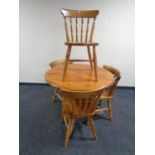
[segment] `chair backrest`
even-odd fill
[[[119,70],[111,66],[105,65],[104,64],[103,68],[109,71],[113,74],[114,80],[111,86],[107,87],[105,91],[104,90],[104,94],[106,94],[108,96],[112,96],[113,95],[118,83],[121,78],[121,75]]]
[[[77,43],[82,42],[80,43],[87,42],[92,42],[93,40],[93,35],[95,26],[95,22],[96,18],[99,13],[99,11],[97,10],[75,10],[65,9],[61,9],[61,12],[64,18],[64,22],[66,35],[67,42],[72,42]],[[91,29],[89,33],[89,31],[90,27]],[[70,33],[69,31],[70,29]]]
[[[52,68],[60,64],[64,64],[65,62],[65,60],[63,59],[58,59],[60,60],[55,60],[53,61],[49,64],[51,68]]]
[[[55,67],[56,66],[62,64],[60,65],[64,65],[65,64],[65,60],[63,59],[58,59],[60,60],[55,60],[53,61],[49,64],[51,68]],[[69,64],[73,64],[74,63],[70,61]]]
[[[65,113],[66,114],[70,116],[79,118],[81,117],[85,117],[91,115],[93,115],[95,113],[96,107],[99,101],[101,95],[103,91],[103,87],[102,89],[94,90],[96,91],[91,91],[87,92],[83,91],[82,92],[76,91],[62,90],[62,101],[63,109]]]

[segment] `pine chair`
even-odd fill
[[[107,87],[102,94],[100,98],[100,103],[103,103],[103,101],[107,101],[107,108],[98,108],[96,111],[96,113],[105,112],[103,111],[108,111],[109,117],[110,122],[112,119],[112,111],[111,100],[113,96],[118,83],[121,77],[121,75],[119,71],[115,68],[107,65],[104,65],[103,68],[106,69],[112,73],[113,75],[114,80],[112,84],[110,85],[112,86]]]
[[[65,60],[63,59],[58,59],[60,60],[55,60],[53,61],[49,64],[51,68],[55,67],[56,66],[62,64],[60,65],[64,65],[65,64]],[[59,90],[58,88],[54,88],[54,91],[52,95],[52,103],[54,103],[56,96],[60,99],[61,102],[62,99],[60,95]]]
[[[63,81],[64,81],[68,65],[68,62],[79,61],[85,62],[84,61],[90,62],[90,65],[91,69],[94,69],[95,77],[96,82],[98,80],[97,73],[97,62],[96,51],[96,47],[98,44],[97,42],[93,42],[93,37],[95,25],[95,21],[97,16],[99,12],[98,10],[75,10],[65,9],[61,9],[61,12],[64,18],[65,31],[66,35],[66,40],[65,45],[67,45],[67,51],[65,61],[65,63],[63,75]],[[72,46],[86,46],[87,48],[89,60],[79,59],[70,59],[70,57]],[[91,47],[93,48],[93,57],[92,59],[91,50],[90,46]]]
[[[60,91],[62,92],[62,112],[64,119],[65,124],[67,129],[66,132],[65,143],[65,147],[67,147],[69,142],[70,137],[73,129],[75,119],[82,118],[86,118],[88,123],[88,124],[92,130],[93,136],[96,141],[96,129],[94,125],[93,118],[92,118],[95,113],[95,111],[101,95],[103,91],[103,89],[98,89],[98,90],[86,92],[72,91],[64,90]]]

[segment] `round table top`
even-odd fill
[[[56,87],[60,89],[66,89],[76,91],[88,91],[106,87],[113,83],[113,75],[107,70],[100,67],[97,68],[98,76],[98,81],[95,81],[95,79],[94,70],[91,70],[90,65],[82,64],[68,64],[67,72],[66,73],[65,79],[63,82],[62,79],[64,66],[62,65],[58,65],[55,67],[47,71],[45,75],[45,79],[50,86]]]

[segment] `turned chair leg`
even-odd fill
[[[88,124],[92,130],[94,140],[95,139],[96,141],[97,137],[96,134],[96,130],[93,119],[91,118],[93,117],[89,117],[87,118],[88,120]]]
[[[64,67],[63,74],[63,79],[62,80],[64,81],[67,69],[70,56],[71,50],[71,46],[68,46],[68,47],[66,55]]]
[[[61,122],[64,122],[64,116],[63,109],[63,105],[61,103]]]
[[[91,70],[93,70],[93,66],[91,53],[90,46],[87,46],[88,55],[91,68]]]
[[[109,116],[109,120],[112,121],[112,109],[111,100],[109,99],[107,100],[108,110]]]
[[[65,140],[65,148],[67,148],[69,143],[70,136],[73,128],[73,120],[71,119],[69,119],[67,126],[67,128]]]
[[[93,52],[94,66],[95,76],[95,80],[98,81],[97,70],[97,61],[96,52],[96,48],[97,47],[93,46]]]
[[[56,94],[58,90],[57,88],[54,88],[54,91],[52,95],[52,102],[53,104],[56,96]]]

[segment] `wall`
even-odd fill
[[[116,67],[120,70],[122,74],[122,78],[119,84],[121,86],[134,86],[135,83],[134,78],[135,75],[134,70],[134,8],[134,0],[95,0],[97,1],[70,0],[20,0],[20,55],[19,53],[20,59],[19,60],[20,66],[19,70],[20,74],[20,82],[28,82],[45,83],[44,76],[45,72],[49,69],[49,62],[55,59],[64,58],[66,52],[66,48],[64,44],[65,39],[64,27],[63,22],[63,18],[60,12],[60,8],[85,9],[97,9],[101,11],[96,21],[95,34],[95,40],[101,44],[97,48],[98,65],[101,66],[104,64],[108,64]],[[76,49],[72,56],[81,57],[79,56],[87,57],[87,53],[82,50]]]

